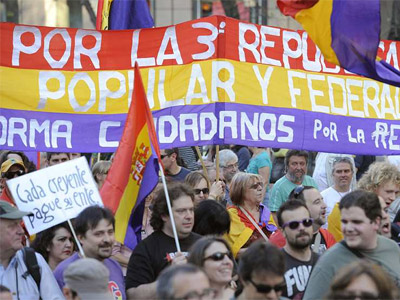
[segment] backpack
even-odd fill
[[[40,290],[40,286],[41,278],[40,267],[38,263],[37,258],[35,254],[35,250],[33,248],[29,247],[24,247],[22,250],[23,258],[28,271],[22,276],[26,279],[28,275],[31,275],[36,283],[38,287],[39,292]]]

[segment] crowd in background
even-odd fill
[[[72,222],[86,258],[80,254],[69,225],[64,222],[32,236],[28,235],[21,218],[29,213],[18,210],[6,185],[6,181],[36,170],[36,165],[22,152],[0,151],[1,178],[0,183],[0,299],[191,299],[400,299],[400,157],[377,157],[373,156],[307,152],[298,150],[261,148],[231,145],[218,147],[212,146],[196,149],[192,147],[162,149],[160,154],[166,175],[174,220],[173,224],[167,208],[165,192],[160,182],[143,204],[143,217],[140,235],[142,239],[134,249],[116,241],[114,234],[116,220],[109,209],[96,206],[86,208]],[[85,154],[91,166],[93,177],[100,191],[112,165],[113,155],[92,156]],[[38,169],[55,165],[81,156],[80,153],[50,153],[42,153]],[[28,258],[24,245],[34,249],[34,264]],[[40,273],[38,279],[30,265],[40,266]],[[174,229],[179,239],[180,251],[175,248]]]

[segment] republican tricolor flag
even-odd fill
[[[134,76],[134,89],[132,95],[132,99],[128,113],[122,137],[111,167],[109,171],[105,182],[100,192],[104,205],[112,210],[115,215],[116,224],[115,227],[115,236],[117,241],[132,249],[134,248],[141,239],[141,229],[144,207],[144,200],[148,196],[158,183],[159,166],[158,161],[160,154],[152,116],[148,104],[139,69],[136,64]]]
[[[377,56],[380,39],[381,25],[380,0],[278,0],[277,4],[283,14],[294,18],[301,24],[315,44],[319,47],[326,60],[342,67],[350,72],[395,86],[400,87],[400,71],[396,69],[386,62],[382,60]]]
[[[112,30],[129,29],[150,28],[154,26],[154,22],[150,12],[147,0],[98,0],[98,8],[96,30]]]

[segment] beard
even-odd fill
[[[289,180],[294,183],[303,182],[305,175],[305,174],[303,171],[302,175],[298,176],[294,173],[292,173],[288,172],[287,175]]]
[[[297,234],[295,238],[293,239],[287,239],[288,244],[293,248],[297,249],[302,250],[308,247],[312,244],[312,240],[311,236],[307,233],[306,232],[302,232],[302,233]],[[303,240],[299,240],[298,238],[303,236],[308,236],[308,239]]]

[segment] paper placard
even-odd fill
[[[70,219],[74,218],[83,210],[89,206],[96,205],[103,206],[99,192],[85,157],[81,157],[67,162],[33,172],[7,181],[7,185],[19,209],[23,211],[32,212],[33,216],[27,216],[23,218],[24,222],[29,234],[34,234]]]

